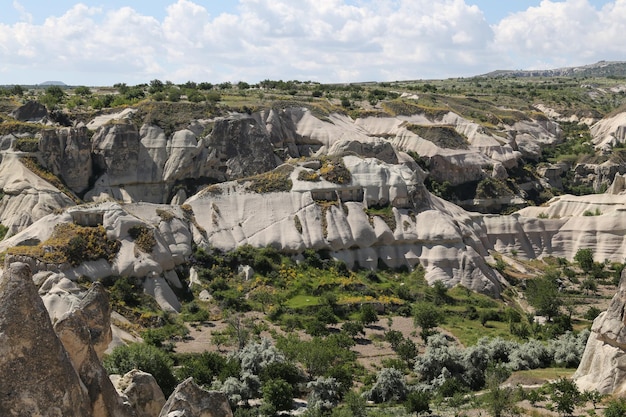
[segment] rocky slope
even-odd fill
[[[192,244],[229,250],[243,244],[275,247],[296,256],[306,249],[327,250],[350,266],[376,268],[380,262],[391,267],[424,265],[429,281],[441,280],[449,286],[460,284],[496,296],[502,288],[501,276],[488,265],[490,251],[517,253],[526,259],[550,255],[572,258],[578,249],[593,245],[597,259],[622,260],[626,254],[620,238],[626,228],[620,212],[624,202],[618,192],[580,197],[560,196],[541,208],[530,207],[513,216],[483,215],[468,212],[429,193],[424,186],[425,172],[403,151],[414,152],[429,160],[429,176],[456,185],[486,177],[504,179],[521,158],[536,157],[543,147],[561,141],[559,125],[544,118],[519,120],[494,132],[452,112],[408,116],[351,118],[337,113],[318,119],[309,108],[292,106],[207,120],[191,120],[185,129],[173,131],[169,137],[158,125],[134,125],[132,108],[87,123],[96,133],[87,141],[85,126],[44,131],[39,140],[38,151],[26,154],[38,158],[42,166],[62,179],[71,191],[65,194],[27,168],[21,161],[17,137],[4,138],[0,178],[4,192],[1,220],[14,236],[0,243],[0,252],[16,246],[45,244],[59,223],[72,223],[88,227],[103,224],[108,238],[120,245],[114,258],[58,265],[27,257],[17,258],[30,264],[35,272],[53,272],[74,281],[81,276],[96,280],[109,276],[134,276],[142,278],[145,290],[165,309],[176,311],[181,307],[170,287],[181,287],[175,268],[186,263]],[[141,250],[130,231],[142,227],[155,237],[153,246]],[[321,156],[289,161],[273,171],[281,162],[281,156],[300,157],[315,151]],[[101,203],[75,206],[71,192]],[[336,175],[332,162],[346,170]],[[613,123],[607,131],[618,131],[620,125]],[[385,216],[369,209],[386,209]],[[587,210],[602,215],[585,217]],[[207,183],[219,182],[203,190]]]
[[[620,284],[617,292],[611,301],[609,308],[598,316],[594,321],[581,363],[573,377],[581,390],[597,390],[602,394],[613,394],[621,396],[626,395],[626,364],[625,360],[626,346],[626,326],[624,314],[626,306],[626,274],[622,273]]]

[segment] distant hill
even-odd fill
[[[497,78],[512,78],[535,77],[626,77],[626,62],[622,61],[600,61],[593,64],[582,66],[543,70],[497,70],[480,76],[482,77]]]
[[[63,82],[59,81],[47,81],[40,84],[38,85],[43,86],[54,86],[52,85],[61,86],[66,86],[68,85]]]

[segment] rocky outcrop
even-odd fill
[[[577,370],[573,377],[580,390],[596,390],[603,394],[612,394],[620,396],[626,395],[626,272],[623,271],[618,290],[606,311],[602,313],[594,320],[590,335],[582,358]]]
[[[46,272],[54,272],[57,282],[65,278],[75,282],[80,276],[95,281],[112,276],[129,276],[141,278],[146,292],[153,296],[164,310],[180,311],[180,304],[170,287],[182,287],[173,268],[185,262],[191,253],[192,233],[181,208],[143,203],[122,206],[118,203],[106,202],[105,203],[77,206],[62,214],[52,214],[42,219],[33,226],[10,238],[0,242],[0,250],[30,242],[37,244],[49,239],[58,223],[70,222],[89,227],[100,223],[105,228],[108,239],[114,240],[120,243],[118,252],[113,260],[100,259],[73,266],[67,263],[59,265],[47,263],[37,259],[16,256],[21,260],[29,263],[35,273]],[[137,228],[154,237],[154,244],[150,251],[138,246],[130,231],[133,227]],[[63,298],[50,293],[50,302],[65,304]],[[91,224],[92,218],[97,223]],[[61,306],[60,311],[65,311]]]
[[[39,148],[42,164],[47,169],[63,180],[65,184],[73,191],[80,194],[87,190],[92,173],[91,142],[90,134],[85,126],[77,128],[64,128],[56,130],[45,130],[41,132],[41,137],[39,143]]]
[[[9,114],[17,120],[24,122],[39,122],[48,116],[48,111],[44,105],[36,101],[29,101]]]
[[[205,230],[208,246],[230,251],[243,243],[258,247],[272,246],[287,253],[298,254],[307,249],[327,249],[335,258],[345,261],[349,267],[357,266],[376,269],[380,261],[390,267],[413,267],[419,263],[426,268],[426,279],[431,282],[440,280],[450,287],[460,283],[478,291],[498,296],[500,289],[500,277],[485,263],[486,248],[481,244],[480,229],[472,230],[472,220],[462,209],[431,196],[426,190],[416,173],[404,165],[389,165],[375,159],[345,156],[343,162],[351,174],[350,183],[336,184],[324,180],[308,181],[300,179],[301,175],[315,176],[320,164],[308,162],[295,166],[290,176],[292,187],[290,192],[254,193],[247,191],[247,183],[227,183],[200,193],[186,201],[192,207],[197,223]],[[386,207],[389,212],[388,218],[368,214],[368,207]]]
[[[179,385],[170,396],[158,417],[232,417],[233,414],[225,394],[218,391],[207,391],[202,389],[194,382],[192,378],[188,378]]]
[[[594,124],[590,129],[593,143],[597,149],[610,151],[614,147],[626,142],[626,112],[621,112],[601,120]]]
[[[54,331],[46,310],[31,279],[30,270],[26,264],[14,263],[7,266],[0,282],[0,374],[2,378],[0,385],[0,416],[92,416],[91,401],[87,390],[73,366],[70,358]]]
[[[264,127],[251,117],[234,118],[216,121],[211,133],[208,138],[207,146],[217,152],[216,158],[221,161],[225,168],[225,174],[228,179],[235,179],[268,171],[276,167],[281,161],[274,156],[273,147],[268,134]]]
[[[54,330],[61,341],[70,359],[82,382],[87,389],[91,404],[93,417],[135,417],[134,411],[129,405],[124,403],[122,399],[118,394],[101,362],[102,356],[112,339],[111,330],[111,310],[108,296],[102,285],[97,282],[92,285],[89,290],[80,301],[77,307],[67,313],[54,323]]]
[[[0,223],[8,228],[8,236],[23,230],[34,222],[55,211],[76,205],[68,196],[24,166],[17,155],[11,153],[3,155],[0,164],[0,189],[4,194],[0,202]]]
[[[111,376],[118,393],[131,405],[135,412],[137,417],[153,417],[158,416],[166,402],[165,396],[152,375],[135,369],[122,376]]]

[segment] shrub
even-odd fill
[[[156,240],[154,236],[154,231],[146,226],[142,225],[137,225],[131,227],[128,231],[129,234],[134,241],[136,246],[143,251],[147,253],[151,253],[154,248],[156,244]]]
[[[225,357],[215,352],[203,352],[198,354],[182,354],[177,356],[178,365],[175,371],[175,374],[179,380],[183,380],[189,377],[193,377],[195,382],[206,387],[210,387],[214,379],[217,378],[225,367],[227,362]]]
[[[408,413],[414,413],[419,414],[423,412],[430,412],[430,408],[429,404],[431,400],[431,394],[427,391],[413,391],[408,394],[404,405]]]
[[[377,321],[379,316],[374,308],[371,304],[364,304],[361,308],[359,314],[359,320],[366,326]]]
[[[309,391],[308,402],[309,406],[325,410],[329,410],[338,404],[341,398],[341,392],[338,381],[334,378],[330,377],[319,377],[307,384],[307,388]]]
[[[250,177],[238,180],[239,183],[246,184],[246,189],[252,192],[259,193],[282,192],[287,192],[291,190],[293,184],[290,178],[290,175],[294,168],[288,165],[283,165],[271,171]]]
[[[264,404],[269,405],[274,412],[278,411],[289,410],[292,408],[293,396],[293,390],[291,385],[282,379],[275,379],[266,382],[262,388]]]
[[[350,171],[346,167],[341,157],[333,157],[331,158],[326,158],[322,159],[322,165],[320,169],[320,173],[323,178],[327,181],[333,183],[342,185],[350,183],[352,179]]]
[[[27,138],[20,138],[16,140],[15,146],[18,151],[27,152],[37,152],[39,149],[39,139],[31,137]]]
[[[29,256],[45,262],[61,264],[67,262],[74,266],[78,265],[86,261],[97,260],[102,258],[112,261],[119,250],[120,245],[118,241],[109,240],[103,226],[91,227],[84,227],[69,223],[61,223],[56,226],[50,238],[44,242],[34,247],[14,247],[9,249],[8,253],[13,254]]]
[[[134,369],[138,369],[151,374],[156,380],[166,396],[170,395],[176,387],[177,381],[172,372],[173,361],[168,354],[157,348],[146,344],[138,343],[128,345],[120,346],[114,349],[112,353],[104,358],[103,365],[109,374],[124,374]]]
[[[608,402],[607,406],[604,412],[604,417],[622,417],[626,415],[626,400],[622,398],[617,398],[619,399],[614,399]]]
[[[376,403],[392,401],[402,401],[406,398],[408,391],[403,373],[395,368],[384,368],[377,373],[376,382],[370,390],[363,393],[365,398]]]

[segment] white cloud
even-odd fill
[[[13,2],[13,7],[19,14],[21,22],[22,21],[29,23],[31,23],[33,19],[32,14],[28,13],[26,9],[19,1],[15,0]]]
[[[468,0],[301,0],[240,0],[236,13],[212,16],[198,0],[172,0],[162,21],[139,13],[130,7],[106,11],[100,8],[78,4],[58,17],[51,17],[37,25],[26,19],[12,25],[0,25],[0,76],[16,74],[38,68],[41,75],[51,70],[106,83],[113,81],[144,82],[154,78],[182,82],[189,80],[219,82],[228,80],[256,82],[266,78],[330,81],[391,80],[475,75],[495,69],[572,65],[625,56],[626,46],[622,41],[626,28],[626,0],[616,0],[598,11],[585,0],[542,1],[539,6],[511,15],[490,28],[478,6],[470,6]],[[15,1],[13,7],[21,11],[19,2]]]
[[[626,28],[626,1],[620,0],[608,4],[598,11],[586,0],[569,0],[558,2],[543,0],[539,6],[530,8],[523,12],[516,13],[502,20],[495,28],[495,47],[509,56],[512,61],[517,63],[517,67],[532,68],[543,68],[564,65],[576,65],[589,63],[604,59],[622,59],[626,54],[626,44],[622,41]]]

